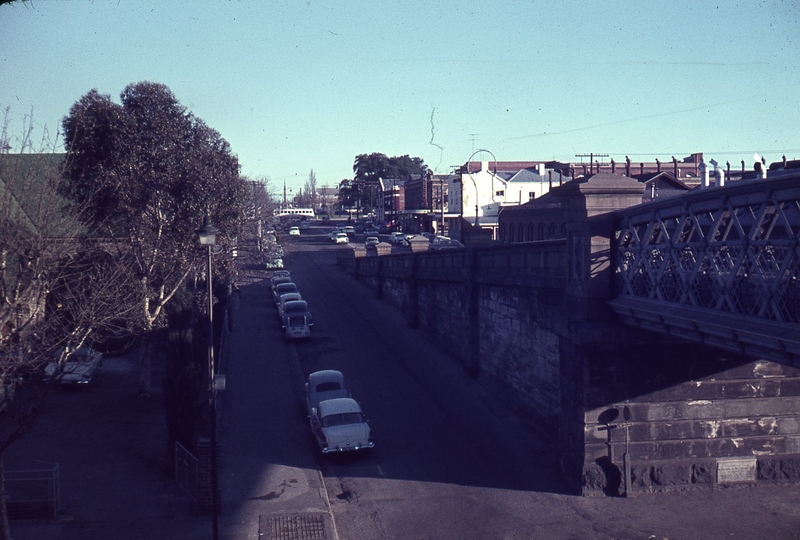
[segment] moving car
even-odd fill
[[[298,236],[300,235],[300,231],[299,227],[295,226],[289,228],[289,235],[292,236]]]
[[[343,232],[338,232],[335,238],[335,243],[338,244],[349,244],[349,238],[347,234]]]
[[[344,231],[347,234],[355,234],[355,228],[352,226],[345,226]]]
[[[365,247],[369,248],[370,247],[376,246],[379,242],[379,238],[374,236],[371,236],[366,238],[365,243]]]
[[[56,356],[57,360],[49,363],[45,368],[45,382],[56,378],[61,385],[88,385],[92,380],[96,371],[102,364],[103,355],[89,347],[81,347],[68,355],[63,364],[63,370],[60,366],[58,360],[64,353],[63,349],[59,350]]]
[[[461,242],[445,237],[437,237],[429,244],[429,250],[440,250],[457,249],[464,248],[464,246]]]
[[[287,340],[308,338],[312,334],[306,317],[296,315],[286,318],[286,323],[284,327],[285,331],[285,337]]]
[[[406,240],[406,236],[404,233],[400,232],[392,232],[389,238],[389,242],[395,244],[401,244]]]
[[[374,443],[369,425],[359,405],[354,399],[347,397],[321,400],[317,407],[312,409],[310,420],[311,429],[320,451],[324,454],[336,452],[344,452],[370,449],[374,447]]]
[[[379,235],[379,231],[377,228],[373,227],[367,227],[364,231],[364,235],[368,237],[373,236],[378,237]]]

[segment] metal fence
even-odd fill
[[[180,443],[176,442],[175,451],[175,480],[184,490],[190,497],[195,503],[197,499],[198,469],[198,459],[184,447]]]
[[[4,475],[6,503],[9,519],[27,519],[56,518],[60,508],[60,473],[59,464],[43,463],[44,467],[37,469],[4,471]]]

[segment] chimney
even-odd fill
[[[626,158],[626,176],[630,177],[631,175],[631,161],[629,157],[627,155]]]
[[[612,174],[615,173],[616,165],[615,161],[612,157],[611,162],[611,170]]]
[[[657,158],[656,157],[657,171],[659,174],[661,171],[661,163],[659,159]]]
[[[673,155],[672,158],[674,175],[676,179],[679,179],[679,175],[678,164],[677,160]]]
[[[701,161],[698,167],[702,180],[701,185],[701,189],[705,189],[709,188],[710,184],[710,176],[708,168],[704,161]]]

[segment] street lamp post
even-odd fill
[[[197,232],[201,245],[207,246],[208,321],[208,375],[209,381],[208,392],[209,406],[211,418],[210,450],[211,480],[212,524],[212,540],[218,540],[218,494],[217,459],[216,393],[214,355],[213,351],[214,343],[212,277],[212,249],[215,243],[215,237],[220,231],[211,224],[210,216],[205,216],[203,225]]]
[[[484,149],[478,149],[469,157],[466,163],[467,173],[472,181],[475,187],[476,194],[475,209],[475,221],[474,226],[477,227],[479,226],[479,210],[478,191],[478,187],[476,182],[472,175],[469,171],[469,164],[472,158],[476,155],[483,152],[488,153],[493,157],[495,165],[494,175],[496,175],[497,162],[496,158],[492,152],[488,150]],[[462,215],[463,213],[463,202],[462,204]],[[462,191],[463,189],[463,181],[462,183]],[[462,194],[462,202],[463,200],[463,192]]]

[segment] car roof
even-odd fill
[[[297,289],[297,287],[295,283],[290,281],[291,282],[286,282],[278,283],[276,286],[276,290],[282,290]]]
[[[343,383],[344,377],[340,371],[332,370],[319,370],[321,371],[314,372],[309,375],[309,384],[313,386],[322,382],[331,381],[335,380]]]
[[[362,412],[360,407],[354,399],[350,398],[337,398],[323,401],[319,405],[320,416],[323,417],[333,414],[338,414],[354,412]]]

